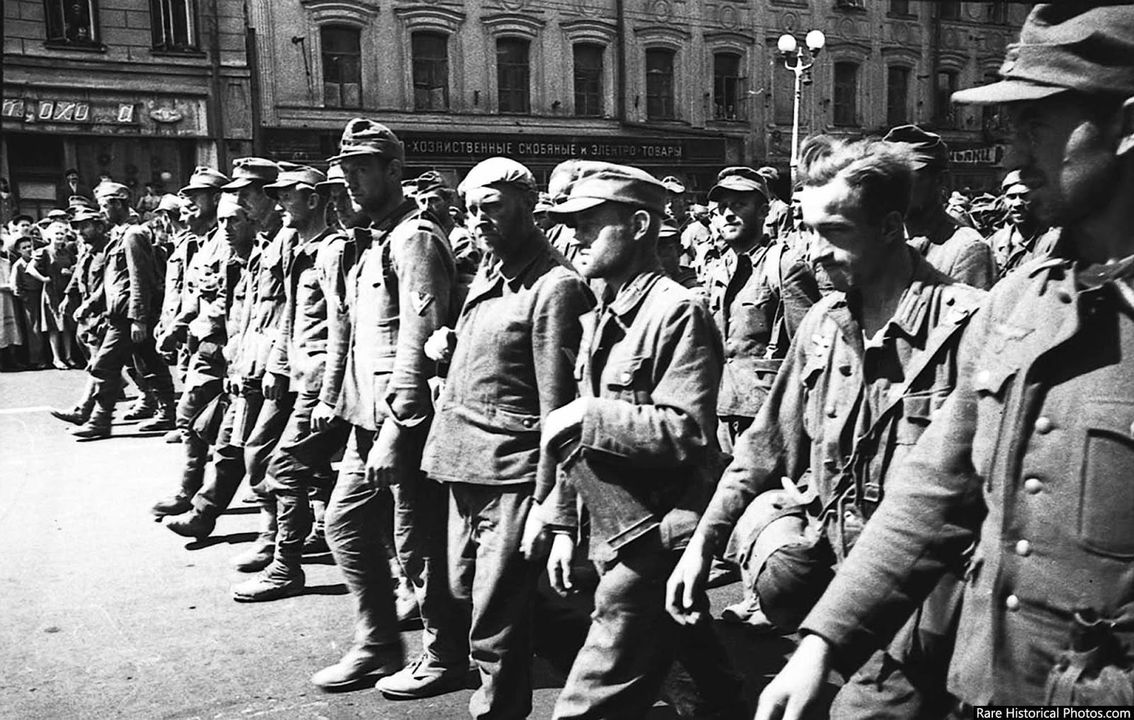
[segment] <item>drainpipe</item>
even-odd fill
[[[209,56],[209,82],[211,99],[208,103],[208,116],[217,153],[217,167],[223,172],[228,168],[227,147],[225,139],[224,117],[221,106],[223,99],[223,86],[220,73],[221,69],[219,30],[219,18],[216,0],[207,0],[205,7],[205,17]]]
[[[618,51],[616,107],[617,118],[621,124],[625,124],[627,120],[626,115],[626,69],[627,49],[626,44],[624,0],[616,0],[616,40],[618,44]]]

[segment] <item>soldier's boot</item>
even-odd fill
[[[176,430],[176,405],[171,394],[167,396],[163,395],[157,397],[157,408],[152,417],[139,425],[137,430],[145,432],[164,432]]]
[[[163,441],[168,444],[180,444],[183,440],[181,432],[178,428],[167,432],[163,437]]]
[[[158,404],[156,394],[149,390],[142,390],[142,394],[139,397],[123,416],[123,419],[130,421],[147,419],[153,417],[158,409]]]
[[[191,499],[180,492],[172,496],[158,501],[151,507],[151,513],[159,519],[164,516],[179,515],[186,513],[193,509]]]
[[[399,623],[404,626],[413,626],[421,621],[420,606],[412,583],[406,575],[399,561],[394,557],[390,562],[391,575],[395,583],[395,605]]]
[[[261,529],[252,547],[232,558],[232,564],[239,572],[259,572],[266,569],[272,562],[275,552],[275,546],[277,530],[277,516],[274,498],[268,498],[262,503],[260,516],[261,522]]]
[[[96,394],[93,382],[88,381],[83,397],[75,407],[69,410],[51,409],[50,413],[53,417],[75,425],[83,425],[90,417],[96,401]]]
[[[110,437],[112,433],[113,408],[108,408],[100,404],[97,404],[86,422],[79,427],[71,431],[72,435],[79,439],[97,439]]]
[[[166,527],[175,533],[184,537],[200,540],[208,537],[215,528],[216,518],[213,513],[195,509],[173,518],[166,523]]]
[[[274,560],[253,578],[232,586],[232,598],[238,602],[262,602],[284,598],[301,593],[305,586],[305,574],[298,562],[285,563],[279,559]]]
[[[303,555],[316,555],[330,552],[325,535],[325,523],[326,501],[314,499],[310,501],[313,517],[313,522],[311,531],[304,541],[303,546]]]

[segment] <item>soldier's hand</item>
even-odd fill
[[[312,428],[320,431],[326,429],[334,419],[336,417],[334,408],[325,402],[319,402],[313,409],[310,421]]]
[[[403,459],[404,454],[401,428],[391,420],[385,420],[368,455],[365,469],[367,482],[377,488],[387,487],[399,484],[408,461]]]
[[[540,515],[539,505],[533,503],[527,515],[521,541],[521,552],[528,561],[536,561],[543,557],[548,550],[549,536],[545,523]]]
[[[457,342],[455,330],[447,327],[441,327],[434,332],[425,343],[423,349],[426,356],[433,361],[446,363],[450,362]]]
[[[701,621],[705,615],[704,611],[708,605],[705,593],[705,586],[711,563],[711,554],[707,549],[700,535],[695,534],[678,561],[666,584],[665,602],[667,611],[679,624],[692,625]]]
[[[290,381],[288,377],[280,375],[270,372],[266,372],[261,382],[261,387],[264,397],[269,400],[276,401],[282,398],[288,390]]]
[[[829,645],[823,638],[815,635],[804,635],[795,652],[781,672],[768,684],[760,695],[755,720],[801,720],[805,711],[819,696],[830,668]]]
[[[566,405],[551,411],[544,422],[541,438],[541,451],[554,454],[554,449],[558,447],[571,436],[581,433],[583,423],[588,405],[586,398],[577,398]]]
[[[567,533],[556,533],[553,538],[547,562],[547,566],[551,587],[562,596],[567,596],[574,588],[572,573],[572,565],[574,556],[575,544],[573,538]]]
[[[133,321],[131,323],[131,339],[134,344],[142,344],[148,339],[148,328],[145,322]]]

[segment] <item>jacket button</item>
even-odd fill
[[[631,374],[628,372],[624,372],[621,377],[621,381],[625,384],[630,382],[632,378]]]
[[[1062,302],[1065,303],[1069,303],[1073,300],[1070,292],[1063,288],[1059,288],[1056,293],[1056,297]]]
[[[1037,432],[1041,434],[1048,434],[1055,426],[1051,419],[1045,416],[1040,416],[1035,422],[1034,427]]]
[[[988,383],[991,378],[991,374],[987,371],[981,371],[976,375],[976,379],[977,383],[984,385]]]
[[[1025,491],[1030,494],[1038,494],[1043,488],[1043,483],[1040,479],[1033,477],[1025,479],[1024,486]]]
[[[826,414],[829,418],[833,418],[837,417],[837,408],[834,406],[828,406],[826,409]]]
[[[1013,594],[1006,597],[1004,604],[1005,608],[1010,611],[1016,611],[1020,606],[1020,601],[1018,597]]]
[[[527,428],[531,428],[534,424],[534,420],[530,418],[526,418],[522,421],[522,425]]]
[[[1031,550],[1030,541],[1025,540],[1019,540],[1015,546],[1015,551],[1018,556],[1025,557],[1031,554]]]

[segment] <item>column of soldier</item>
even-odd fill
[[[1005,188],[1008,222],[988,239],[942,197],[949,153],[940,137],[909,125],[880,140],[807,139],[790,207],[772,195],[767,170],[723,169],[704,207],[680,224],[680,183],[617,164],[568,159],[554,170],[543,195],[526,167],[506,157],[483,160],[451,191],[435,172],[403,183],[404,146],[387,126],[360,117],[347,124],[329,172],[253,158],[236,161],[231,177],[200,167],[184,189],[190,222],[169,262],[160,313],[143,234],[125,224],[114,186],[100,190],[102,213],[80,212],[74,222],[91,248],[85,307],[103,317],[102,339],[92,343],[91,387],[74,413],[81,437],[107,436],[124,364],[132,362],[161,419],[176,418],[186,461],[177,492],[153,507],[180,536],[206,537],[246,475],[262,507],[263,532],[236,566],[255,575],[232,588],[235,601],[269,601],[302,592],[304,553],[328,546],[356,602],[354,642],[346,655],[311,679],[325,690],[346,690],[372,682],[390,699],[422,698],[463,687],[471,656],[481,682],[468,707],[474,717],[526,717],[531,710],[533,652],[558,657],[567,676],[554,716],[640,718],[663,696],[685,717],[746,716],[740,681],[714,634],[705,592],[714,563],[739,570],[746,598],[724,617],[767,632],[802,634],[798,650],[761,695],[757,718],[798,717],[819,697],[832,668],[845,678],[830,707],[831,717],[963,717],[968,705],[1134,703],[1134,231],[1134,8],[1104,4],[1037,5],[995,84],[958,93],[958,102],[1003,103],[1013,123]],[[541,579],[560,594],[593,594],[592,618],[570,647],[548,647],[549,605],[537,589]],[[407,663],[400,628],[411,614],[421,617],[424,653]],[[185,390],[175,406],[164,356],[177,356]]]

